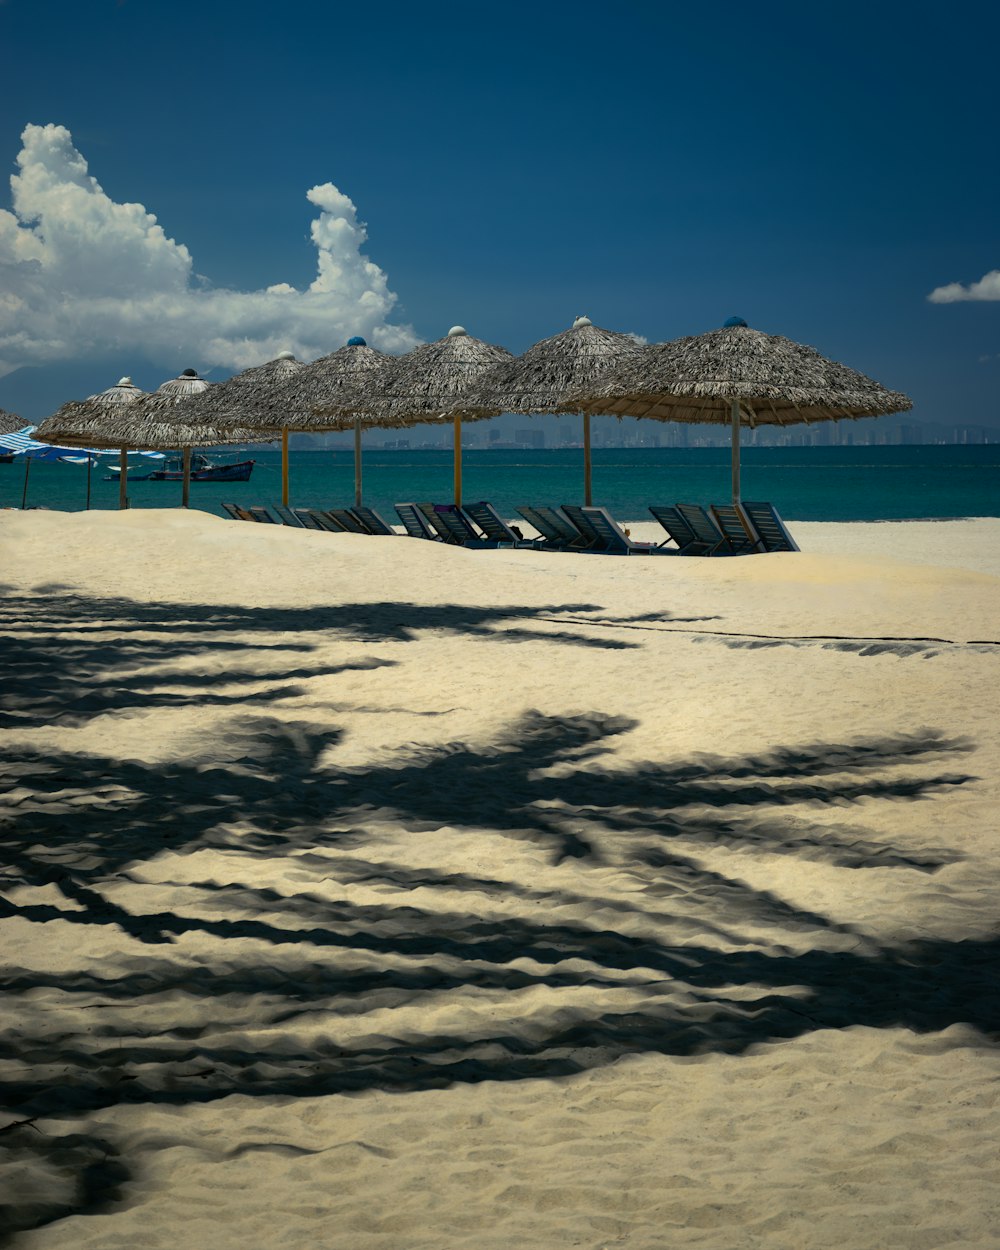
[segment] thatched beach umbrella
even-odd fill
[[[74,402],[62,406],[54,416],[44,421],[35,433],[41,441],[70,445],[118,448],[116,441],[106,442],[103,437],[106,417],[112,419],[125,408],[147,395],[126,376],[112,386],[80,403]],[[120,450],[119,508],[124,509],[127,505],[126,488],[128,447],[122,443]],[[90,508],[92,463],[88,458],[87,491],[86,508]],[[92,426],[97,436],[97,441],[90,437],[87,429]]]
[[[361,431],[368,423],[364,407],[372,383],[395,359],[369,347],[362,337],[353,337],[342,347],[306,366],[286,352],[267,365],[258,367],[218,385],[185,406],[183,412],[207,416],[220,426],[237,419],[244,428],[260,428],[281,433],[283,504],[288,505],[288,436],[290,432],[325,432],[355,429],[355,504],[361,505]],[[318,415],[317,408],[331,408],[335,415]]]
[[[741,318],[730,318],[721,329],[643,348],[575,398],[583,411],[654,418],[665,421],[731,424],[732,436],[732,489],[734,503],[740,500],[740,426],[782,425],[874,416],[904,411],[913,407],[910,399],[841,364],[826,359],[813,348],[752,329]]]
[[[395,358],[371,348],[363,337],[353,336],[343,347],[313,362],[290,380],[282,390],[281,398],[287,407],[292,428],[313,432],[354,429],[355,507],[362,504],[362,470],[361,437],[363,429],[380,424],[371,419],[367,405],[374,386],[395,364]]]
[[[189,504],[190,458],[191,448],[260,439],[260,432],[231,427],[221,430],[206,424],[189,423],[177,418],[178,405],[210,385],[193,370],[188,370],[165,383],[152,394],[142,394],[132,401],[115,405],[101,402],[108,392],[89,401],[64,405],[36,433],[45,440],[79,446],[122,447],[120,507],[127,507],[126,482],[127,467],[126,449],[139,447],[181,451],[184,459],[183,507]]]
[[[463,327],[454,326],[443,339],[419,347],[396,359],[373,384],[365,407],[371,424],[397,426],[452,419],[454,431],[454,467],[455,503],[461,505],[461,418],[480,419],[488,414],[465,409],[463,399],[472,393],[487,372],[496,365],[514,359],[506,349],[486,343],[469,335]],[[331,415],[350,415],[350,406],[322,405],[318,411]]]
[[[204,387],[191,397],[184,397],[182,410],[178,414],[179,419],[191,424],[205,424],[219,430],[231,427],[246,430],[259,429],[257,441],[269,441],[280,433],[282,456],[282,498],[284,506],[288,504],[288,425],[278,418],[286,409],[274,399],[281,389],[307,367],[287,350],[265,364],[249,368],[223,382]]]
[[[584,316],[576,318],[571,328],[535,344],[515,360],[498,365],[487,374],[472,398],[481,416],[492,416],[505,412],[531,414],[563,414],[581,411],[571,398],[575,393],[593,386],[609,369],[635,355],[641,349],[633,336],[601,329]],[[583,412],[584,469],[584,501],[588,507],[592,502],[590,412]]]
[[[0,408],[0,434],[14,433],[24,429],[27,423],[16,415]]]

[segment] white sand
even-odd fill
[[[1000,1243],[996,953],[1000,520],[868,525],[793,525],[802,554],[715,560],[459,551],[405,539],[344,537],[223,521],[195,511],[1,514],[5,695],[0,731],[0,817],[11,852],[0,897],[6,970],[0,1074],[7,1108],[0,1166],[18,1250],[125,1247],[381,1250],[552,1247],[994,1250]]]

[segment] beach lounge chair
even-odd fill
[[[732,554],[751,554],[763,551],[763,546],[759,537],[751,522],[737,505],[733,504],[710,505],[710,512],[714,520],[725,536]]]
[[[583,514],[606,543],[606,552],[613,554],[642,554],[646,555],[657,554],[675,554],[663,550],[663,545],[643,542],[634,542],[606,509],[599,507],[583,507]]]
[[[692,530],[703,549],[696,553],[706,555],[729,554],[730,548],[727,539],[711,515],[700,505],[677,503],[676,510]],[[692,551],[685,554],[697,554]]]
[[[305,528],[321,531],[340,533],[344,532],[337,522],[327,517],[320,510],[298,507],[293,509],[294,514],[298,517]]]
[[[254,521],[255,519],[246,509],[233,503],[223,503],[219,506],[233,519],[244,521]]]
[[[769,502],[744,502],[739,505],[754,528],[762,544],[765,552],[800,551],[777,511]]]
[[[598,530],[586,514],[583,506],[575,505],[562,505],[561,511],[578,531],[583,543],[582,549],[595,553],[607,551],[610,542],[609,538]]]
[[[429,539],[435,541],[443,541],[442,536],[432,528],[426,516],[416,503],[395,503],[395,509],[408,535],[416,538]]]
[[[649,506],[650,512],[677,547],[678,554],[706,554],[705,544],[675,507],[666,505]]]
[[[280,518],[283,524],[294,527],[303,527],[303,522],[291,508],[280,504],[273,503],[269,506],[275,514]]]
[[[426,502],[416,504],[416,506],[430,527],[443,541],[451,545],[461,545],[459,538],[445,523],[437,511],[438,505]]]
[[[476,528],[464,510],[453,504],[437,504],[434,508],[436,527],[441,524],[447,532],[452,543],[466,547],[492,547],[497,545],[487,539]]]
[[[323,515],[336,521],[344,531],[360,534],[367,534],[367,530],[349,509],[333,508],[324,511]]]
[[[521,537],[503,520],[489,502],[483,501],[477,503],[465,505],[464,511],[479,528],[490,542],[500,546],[509,546],[517,548],[534,547],[538,545],[537,541]]]
[[[358,506],[350,510],[357,519],[365,528],[369,534],[376,535],[398,536],[393,528],[388,525],[378,512],[371,508]]]
[[[563,550],[581,547],[583,541],[580,534],[556,508],[544,506],[530,506],[517,507],[517,512],[538,532],[546,547],[553,550]]]
[[[246,510],[250,515],[253,520],[259,523],[276,524],[280,525],[282,523],[272,515],[264,505],[251,505]]]

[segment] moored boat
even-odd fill
[[[249,481],[255,463],[254,459],[220,464],[201,454],[193,454],[191,458],[190,481],[230,482]],[[174,457],[164,462],[162,466],[142,475],[128,474],[129,481],[183,481],[183,464],[181,458]],[[111,465],[111,475],[104,480],[114,480],[120,474],[120,469]]]

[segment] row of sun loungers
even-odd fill
[[[517,526],[508,525],[488,501],[464,505],[403,502],[394,507],[407,536],[469,548],[502,547],[633,555],[733,555],[800,550],[771,503],[749,502],[709,506],[682,504],[650,507],[649,511],[668,536],[660,543],[636,542],[605,508],[574,506],[524,506],[516,511],[538,533],[536,538],[526,537]],[[393,536],[398,533],[372,508],[329,509],[289,508],[278,505],[244,507],[234,504],[221,505],[233,519],[289,525],[330,532]]]

